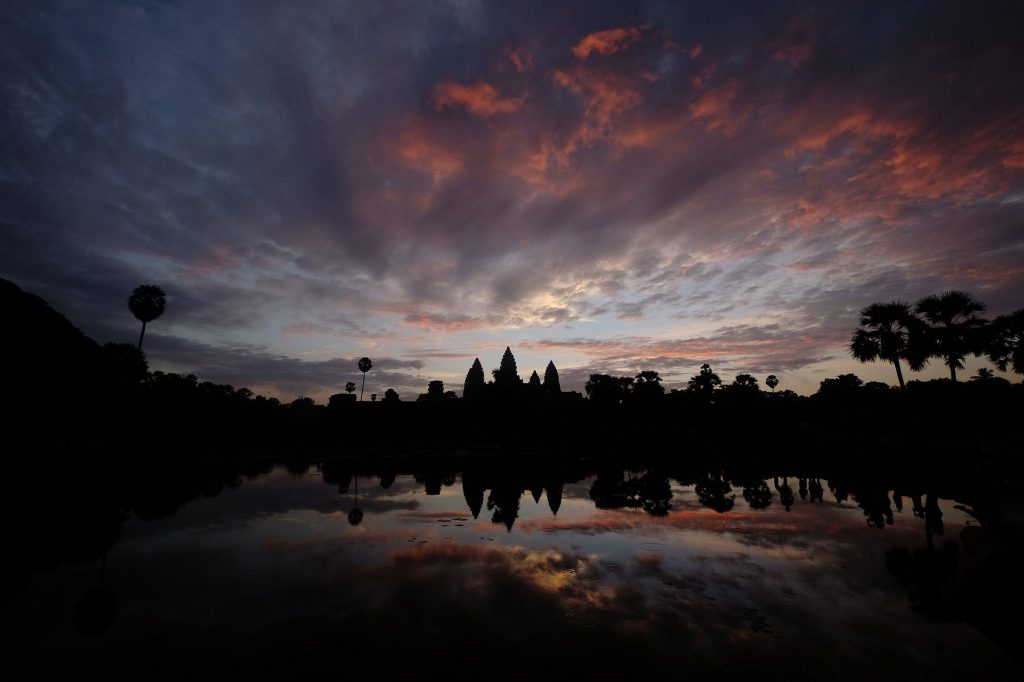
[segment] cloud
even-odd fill
[[[613,54],[628,48],[633,44],[641,40],[645,30],[641,27],[624,27],[605,30],[589,34],[579,41],[572,49],[573,54],[580,59],[585,59],[593,53],[604,55]]]
[[[409,313],[403,318],[403,322],[409,325],[449,330],[463,330],[480,328],[486,323],[483,318],[454,313],[427,313]]]
[[[287,401],[300,395],[308,395],[325,403],[327,395],[341,391],[345,383],[358,377],[357,358],[340,358],[318,361],[303,360],[276,354],[254,347],[225,348],[158,334],[147,336],[147,353],[152,367],[194,374],[202,380],[248,387],[255,391]],[[422,361],[383,357],[373,359],[373,368],[367,376],[371,386],[395,387],[400,393],[422,390],[428,379],[407,370],[422,370],[426,364]]]
[[[525,96],[510,98],[501,98],[494,86],[482,81],[471,85],[467,85],[451,82],[442,82],[435,87],[433,95],[434,106],[439,109],[463,107],[472,113],[486,117],[501,113],[505,114],[514,112],[520,108],[525,100]]]
[[[872,372],[845,359],[844,341],[857,309],[875,299],[912,298],[949,287],[973,289],[996,314],[1019,308],[1024,266],[1019,210],[1024,183],[1024,59],[1015,47],[1021,9],[1002,5],[980,15],[963,8],[935,15],[917,7],[893,15],[884,4],[860,6],[856,22],[841,8],[756,3],[692,13],[674,3],[649,3],[637,9],[596,2],[582,15],[542,3],[515,8],[425,3],[358,13],[328,2],[307,13],[169,4],[145,13],[65,5],[26,12],[1,27],[0,133],[9,142],[0,153],[0,274],[43,296],[98,340],[125,340],[138,334],[124,301],[134,285],[155,281],[170,293],[167,312],[150,330],[194,345],[195,363],[181,346],[173,361],[236,383],[320,395],[332,389],[304,364],[366,355],[427,362],[422,368],[398,368],[394,380],[418,392],[429,378],[453,379],[452,357],[414,355],[420,349],[468,355],[522,338],[568,369],[628,370],[649,363],[709,359],[738,368],[787,369],[813,380],[821,365]],[[637,346],[605,354],[632,337]],[[231,24],[230,40],[216,30]]]
[[[533,66],[533,56],[531,52],[521,47],[513,49],[507,49],[506,53],[517,72],[521,73],[529,69]]]

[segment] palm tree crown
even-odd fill
[[[906,388],[900,364],[901,359],[907,359],[912,369],[918,369],[923,365],[923,361],[910,352],[915,336],[919,334],[920,327],[911,311],[910,304],[895,300],[888,303],[874,303],[861,310],[858,328],[854,331],[850,345],[850,351],[853,357],[862,362],[881,360],[893,363],[901,388]]]
[[[163,314],[166,304],[166,294],[161,288],[155,285],[141,285],[135,288],[128,300],[128,306],[133,315],[143,324],[139,339],[138,346],[141,350],[146,324],[158,318]]]
[[[927,355],[934,357],[941,357],[950,370],[951,379],[956,382],[956,370],[964,368],[964,359],[969,355],[978,355],[982,352],[983,340],[980,333],[986,322],[975,315],[985,310],[985,305],[968,292],[956,290],[950,290],[940,294],[928,296],[921,299],[915,304],[915,312],[927,323]]]
[[[993,323],[986,350],[987,354],[992,361],[1002,372],[1010,369],[1019,374],[1024,374],[1024,308],[1007,315],[1003,315],[996,318]]]

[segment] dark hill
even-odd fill
[[[0,305],[4,329],[0,337],[0,352],[5,359],[9,369],[5,400],[11,400],[23,404],[65,396],[77,388],[93,385],[98,378],[102,359],[102,347],[78,329],[63,315],[53,310],[47,302],[38,296],[24,291],[8,280],[0,278]]]

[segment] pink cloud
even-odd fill
[[[524,48],[519,47],[514,49],[507,49],[506,53],[509,59],[518,73],[522,73],[532,67],[533,63],[533,54]]]
[[[743,124],[749,115],[749,108],[736,106],[735,102],[740,89],[739,81],[731,79],[721,86],[707,91],[689,105],[692,116],[696,119],[704,120],[706,129],[712,131],[720,129],[728,135],[734,135]]]
[[[624,27],[595,32],[586,36],[571,50],[578,59],[585,59],[595,52],[602,55],[612,54],[626,49],[643,38],[643,27]]]
[[[495,88],[487,82],[481,81],[474,84],[466,85],[448,81],[444,81],[435,86],[433,94],[434,105],[437,110],[462,107],[474,114],[486,117],[515,112],[520,108],[525,100],[525,95],[517,97],[501,98]]]

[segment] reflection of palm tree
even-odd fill
[[[788,512],[790,511],[795,501],[794,493],[788,482],[788,477],[784,477],[783,482],[780,486],[777,475],[774,479],[774,484],[775,490],[780,494],[780,501]]]
[[[934,541],[933,539],[935,535],[944,536],[944,525],[942,519],[943,515],[938,503],[938,498],[932,494],[928,494],[926,498],[925,515],[926,537],[927,546],[929,551],[934,551]]]
[[[673,496],[668,478],[659,472],[649,471],[640,478],[637,486],[643,509],[652,516],[667,516],[672,506],[670,501]]]
[[[900,364],[900,358],[906,358],[912,334],[916,333],[917,325],[908,303],[893,301],[889,303],[874,303],[861,310],[859,322],[860,326],[855,330],[849,348],[854,358],[865,363],[881,359],[893,363],[901,389],[906,388]],[[916,368],[917,362],[912,362],[912,368]]]
[[[116,595],[104,586],[108,554],[120,533],[122,523],[129,517],[121,511],[104,511],[91,518],[96,524],[89,524],[84,530],[82,551],[90,558],[100,557],[99,575],[96,586],[76,605],[73,615],[73,623],[78,634],[85,636],[95,635],[104,632],[112,625],[117,611],[117,602]]]
[[[143,323],[137,347],[141,350],[147,323],[156,319],[163,314],[166,304],[166,294],[160,287],[153,285],[139,285],[133,292],[128,300],[129,309],[137,319]]]
[[[753,485],[745,486],[743,490],[743,498],[751,509],[764,509],[771,505],[772,493],[768,486],[766,481],[762,479],[761,481]]]
[[[720,476],[705,474],[698,481],[695,486],[695,491],[702,505],[706,506],[720,513],[724,513],[732,509],[734,505],[734,495],[727,496],[732,490],[730,484]]]
[[[365,375],[372,367],[372,363],[370,359],[366,357],[362,357],[357,364],[359,370],[363,373],[362,386],[360,392],[360,401],[363,401],[363,392],[365,388]]]
[[[363,512],[358,506],[358,474],[356,474],[354,484],[354,504],[353,508],[348,515],[348,521],[351,526],[356,526],[360,524],[363,518]]]
[[[589,493],[590,497],[594,502],[596,509],[621,509],[627,505],[624,477],[621,470],[599,471],[591,486]]]
[[[925,518],[925,508],[922,504],[920,494],[910,495],[912,503],[912,511],[915,517],[921,518]]]
[[[861,508],[869,526],[880,529],[893,524],[893,514],[887,491],[873,488],[856,494],[858,504]]]
[[[823,486],[818,478],[810,479],[810,496],[811,502],[823,502]]]
[[[914,310],[928,322],[927,334],[929,355],[941,357],[950,370],[950,378],[956,382],[956,370],[964,368],[964,360],[969,354],[978,355],[982,349],[982,341],[979,332],[985,323],[974,314],[985,310],[985,305],[968,292],[952,290],[923,298],[917,302]]]

